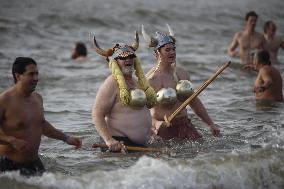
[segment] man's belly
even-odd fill
[[[143,144],[146,142],[148,135],[150,129],[152,125],[152,121],[150,113],[147,109],[147,111],[137,110],[133,110],[133,111],[126,114],[124,113],[120,113],[112,114],[106,119],[107,123],[108,129],[112,136],[122,136],[127,137],[132,141],[136,143]]]
[[[0,156],[4,156],[11,160],[12,160],[16,162],[27,162],[32,161],[38,158],[38,154],[39,144],[28,144],[28,146],[26,150],[22,150],[22,151],[17,150],[10,145],[0,145]]]

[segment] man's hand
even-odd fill
[[[232,50],[231,49],[228,53],[229,56],[234,57],[239,56],[238,51]]]
[[[267,89],[266,88],[262,86],[254,86],[253,91],[254,93],[258,93],[263,92]]]
[[[219,136],[220,132],[219,127],[218,129],[215,125],[211,125],[209,126],[211,131],[212,135],[216,137]]]
[[[247,71],[256,71],[253,65],[251,64],[247,64],[242,67],[242,68]]]
[[[9,142],[12,147],[18,151],[22,151],[21,152],[28,150],[28,143],[24,140],[17,138],[13,137]]]
[[[121,145],[123,144],[118,141],[112,138],[106,141],[106,145],[108,146],[110,151],[114,151],[114,152],[118,151],[122,151],[121,150],[123,146]]]
[[[67,138],[66,143],[70,145],[74,145],[76,148],[77,149],[81,147],[82,146],[82,142],[79,138],[75,137],[68,137],[68,140]]]

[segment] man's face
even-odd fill
[[[131,55],[127,57],[119,57],[118,56],[117,61],[122,73],[125,75],[132,75],[133,71],[134,71],[134,67],[135,55]]]
[[[276,31],[276,25],[274,23],[270,23],[267,29],[267,34],[274,35]]]
[[[162,62],[171,64],[172,63],[176,61],[176,48],[174,44],[170,43],[168,44],[167,44],[163,47],[160,49],[159,55]]]
[[[257,19],[257,17],[253,16],[249,16],[247,21],[246,22],[248,27],[249,27],[254,29],[256,25]]]
[[[17,83],[21,83],[21,84],[25,89],[26,87],[28,91],[31,92],[35,91],[37,85],[38,79],[38,71],[37,66],[33,64],[28,64],[25,69],[26,71],[22,74],[18,74],[16,75],[17,79]]]

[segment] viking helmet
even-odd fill
[[[142,34],[145,40],[148,44],[149,47],[154,47],[154,49],[155,51],[165,45],[169,43],[171,43],[175,44],[174,32],[173,31],[167,23],[167,26],[169,33],[167,34],[164,33],[159,31],[156,32],[155,37],[150,36],[146,31],[144,28],[143,24],[142,27]]]
[[[107,57],[111,57],[115,59],[115,58],[120,57],[126,57],[130,55],[135,55],[135,51],[138,49],[139,45],[139,39],[138,34],[139,33],[135,32],[135,40],[133,44],[131,45],[129,45],[121,43],[116,44],[113,48],[110,48],[106,50],[101,49],[98,44],[96,40],[95,36],[93,37],[94,47],[97,53],[101,55],[102,56]]]

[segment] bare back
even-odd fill
[[[93,111],[94,113],[94,119],[95,125],[98,131],[104,132],[102,128],[105,120],[106,124],[106,128],[108,133],[112,136],[118,136],[127,137],[134,142],[141,144],[143,144],[146,142],[149,131],[151,127],[151,117],[149,109],[145,106],[141,108],[135,108],[128,106],[122,104],[119,100],[119,90],[118,85],[116,81],[111,74],[105,81],[98,91]],[[99,133],[103,135],[105,134]]]
[[[0,133],[8,136],[12,136],[22,140],[26,142],[27,147],[24,151],[20,152],[8,144],[0,144],[0,155],[5,156],[10,159],[18,162],[22,162],[31,161],[38,158],[38,151],[41,139],[42,128],[44,121],[43,108],[42,99],[40,95],[34,92],[28,97],[23,97],[17,94],[15,88],[11,88],[5,92],[1,94],[0,98],[1,106]]]
[[[282,79],[281,75],[278,70],[277,70],[272,66],[266,66],[262,68],[259,71],[257,78],[255,82],[255,86],[258,86],[263,84],[266,78],[271,78],[272,82],[271,86],[266,90],[263,92],[259,92],[255,93],[256,99],[263,100],[268,100],[283,101],[282,86]]]

